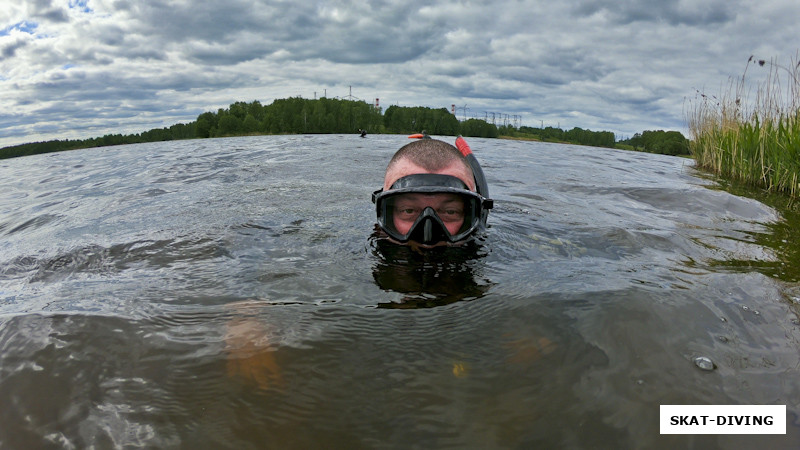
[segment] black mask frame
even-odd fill
[[[372,193],[372,200],[376,206],[376,210],[379,226],[393,239],[401,243],[413,241],[426,245],[433,245],[440,242],[456,243],[465,240],[477,230],[485,225],[486,210],[493,208],[493,201],[484,197],[477,193],[469,190],[465,183],[456,177],[439,174],[414,174],[398,179],[388,191],[378,190]],[[431,207],[426,207],[418,217],[407,233],[401,234],[396,230],[393,220],[394,201],[398,196],[409,193],[433,194],[448,193],[457,195],[464,200],[464,222],[460,229],[455,234],[451,234],[447,229],[443,220]]]

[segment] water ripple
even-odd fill
[[[800,413],[798,295],[762,268],[787,263],[783,255],[763,245],[783,218],[764,204],[715,189],[712,181],[698,178],[684,159],[595,148],[470,138],[470,144],[483,165],[496,203],[487,230],[473,245],[418,254],[376,238],[370,193],[381,185],[386,162],[407,137],[389,136],[271,136],[155,143],[18,158],[0,164],[0,169],[0,316],[0,404],[14,406],[3,409],[0,444],[14,448],[72,447],[239,448],[385,447],[466,448],[590,447],[602,441],[613,447],[661,447],[657,425],[659,404],[762,404],[765,400],[786,405],[793,418]],[[766,445],[800,440],[797,424]],[[702,372],[693,361],[702,356],[713,362],[714,371]],[[723,448],[726,441],[710,439],[704,445]]]

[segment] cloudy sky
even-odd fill
[[[87,138],[112,133],[134,133],[194,120],[202,112],[213,111],[237,101],[270,103],[275,99],[296,96],[308,98],[353,96],[372,103],[378,97],[383,108],[393,105],[456,108],[459,118],[509,115],[523,125],[615,131],[622,138],[644,130],[665,129],[686,132],[685,105],[698,89],[715,94],[744,71],[749,56],[791,64],[800,48],[797,29],[800,7],[798,0],[494,0],[472,1],[366,0],[362,1],[236,0],[217,1],[193,0],[4,0],[0,6],[0,146],[60,138]],[[760,68],[747,72],[753,76],[766,75],[766,69]]]

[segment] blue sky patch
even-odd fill
[[[74,9],[78,9],[84,13],[88,13],[92,12],[92,9],[87,5],[88,1],[89,0],[70,0],[69,3],[69,8]]]
[[[29,34],[33,34],[39,25],[36,22],[22,21],[0,30],[0,36],[9,35],[12,30],[18,30]]]

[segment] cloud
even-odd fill
[[[673,26],[680,25],[699,25],[706,26],[728,22],[734,19],[736,15],[736,11],[740,9],[739,1],[733,0],[599,0],[588,2],[580,2],[576,4],[574,10],[576,14],[581,15],[607,14],[613,24],[630,24],[636,22],[662,22]]]
[[[793,58],[798,50],[794,30],[800,7],[794,0],[763,0],[756,4],[711,0],[636,1],[632,0],[569,0],[554,3],[541,0],[456,1],[374,0],[295,2],[276,0],[234,0],[223,2],[103,0],[26,0],[0,5],[0,112],[0,146],[43,139],[90,137],[109,133],[134,132],[194,120],[200,112],[226,107],[234,101],[270,101],[291,96],[346,96],[350,93],[369,102],[380,97],[382,105],[446,107],[456,103],[464,114],[486,118],[490,112],[521,116],[523,124],[606,129],[624,135],[651,129],[684,129],[683,102],[698,89],[714,90],[742,72],[748,56]]]
[[[16,55],[17,51],[25,46],[29,44],[30,38],[24,33],[16,32],[12,32],[7,35],[0,37],[0,58],[5,59],[3,60],[12,58]]]

